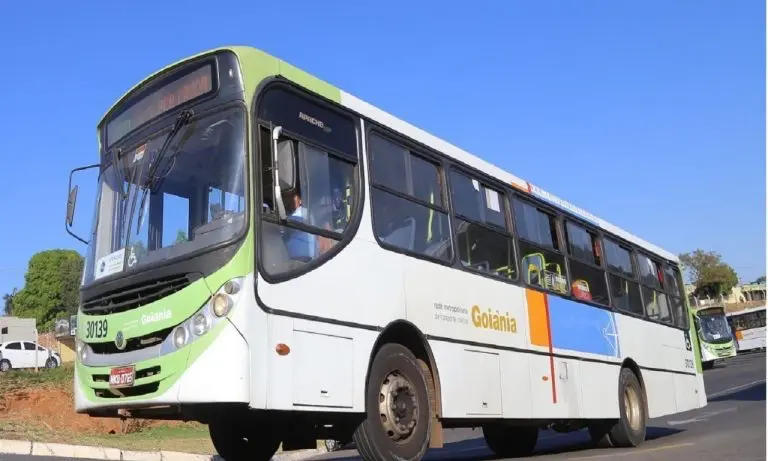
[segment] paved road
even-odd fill
[[[766,408],[766,353],[747,353],[705,372],[705,382],[709,403],[705,408],[649,421],[647,442],[641,447],[633,450],[593,449],[586,430],[567,434],[558,434],[548,431],[541,434],[534,459],[538,461],[558,460],[609,461],[615,458],[637,461],[673,459],[679,461],[765,460]],[[483,442],[481,430],[457,429],[445,431],[446,447],[428,452],[426,460],[479,461],[494,459],[494,455]],[[332,460],[356,461],[360,459],[355,450],[344,450],[312,458],[313,461]]]
[[[766,408],[766,353],[752,353],[737,357],[704,373],[709,404],[702,409],[649,421],[648,441],[640,448],[632,450],[602,449],[591,449],[588,435],[583,431],[567,434],[541,433],[534,460],[539,461],[559,460],[608,461],[615,458],[637,461],[672,459],[679,461],[719,461],[730,459],[742,461],[765,460]],[[425,460],[482,461],[493,459],[493,455],[483,442],[481,430],[458,429],[445,431],[446,446],[442,449],[430,451]],[[314,457],[311,461],[330,460],[356,461],[360,459],[355,450],[345,450]],[[64,458],[21,456],[0,454],[0,461],[60,461]]]

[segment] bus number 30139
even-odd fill
[[[108,331],[107,322],[106,318],[101,320],[89,321],[86,322],[86,339],[97,338],[102,338],[106,336]]]

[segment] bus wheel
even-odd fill
[[[277,451],[281,442],[280,437],[272,430],[266,426],[250,424],[247,420],[243,421],[219,419],[209,424],[209,433],[214,447],[219,455],[226,461],[269,461]]]
[[[423,457],[428,449],[431,430],[431,412],[426,380],[414,354],[402,345],[391,343],[383,346],[375,356],[368,378],[365,403],[366,407],[366,419],[359,425],[354,434],[354,442],[362,458],[367,461],[382,461],[396,459],[403,461],[418,461]]]
[[[537,427],[512,427],[499,424],[488,425],[483,427],[483,433],[485,441],[489,448],[498,456],[504,458],[508,458],[527,457],[532,455],[537,442],[539,431]]]
[[[594,421],[588,427],[592,439],[598,446],[628,448],[638,446],[644,442],[646,436],[647,414],[647,401],[645,393],[636,375],[630,368],[622,367],[619,379],[619,404],[620,416],[618,420],[608,421]]]

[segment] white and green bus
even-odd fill
[[[766,349],[766,305],[744,309],[740,311],[730,312],[727,313],[727,320],[733,332],[738,352],[748,351],[762,349]]]
[[[78,236],[71,226],[78,188],[71,186],[65,228],[88,245],[78,318],[75,411],[99,416],[194,420],[208,424],[215,449],[227,460],[268,460],[277,449],[315,448],[317,439],[354,440],[364,460],[421,460],[428,448],[443,446],[443,428],[480,426],[490,448],[503,457],[531,454],[541,428],[569,431],[587,428],[596,442],[627,448],[644,442],[647,419],[703,407],[706,402],[697,337],[684,294],[677,257],[351,95],[255,48],[235,47],[203,52],[161,70],[124,94],[98,124],[98,195],[90,236]]]
[[[693,312],[694,324],[697,329],[701,352],[702,369],[711,369],[718,360],[724,360],[736,356],[736,343],[734,335],[728,323],[724,306],[719,306],[716,305],[712,306],[693,308]]]

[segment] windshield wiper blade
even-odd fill
[[[149,171],[145,180],[140,187],[142,191],[142,198],[139,205],[139,211],[137,227],[137,236],[140,231],[147,194],[152,187],[155,178],[155,174],[162,160],[172,141],[184,126],[192,119],[193,111],[188,109],[183,111],[178,117],[171,131],[166,137],[163,144],[150,161]],[[126,240],[125,245],[128,245],[129,238],[131,229],[132,219],[135,209],[136,198],[138,194],[138,190],[133,197],[126,235]]]
[[[130,185],[126,184],[127,180],[121,164],[119,163],[119,159],[122,152],[121,148],[109,150],[108,155],[110,156],[117,180],[121,182],[120,186],[120,190],[121,200],[124,200],[127,195],[129,186]]]
[[[151,162],[150,169],[142,188],[146,190],[152,183],[155,179],[156,172],[173,140],[184,126],[190,121],[193,115],[193,110],[184,110],[179,116],[176,121],[174,126],[171,131],[167,136],[163,144],[154,157]]]

